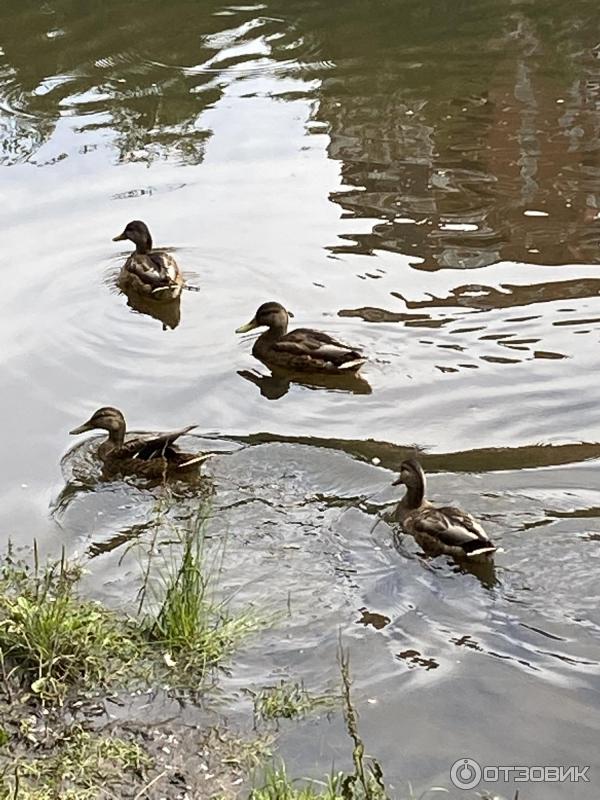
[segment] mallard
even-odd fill
[[[290,313],[278,302],[266,302],[260,306],[252,320],[236,329],[236,333],[245,333],[259,327],[265,326],[269,329],[260,335],[253,345],[252,352],[254,356],[268,365],[273,365],[299,371],[335,373],[343,373],[356,372],[367,360],[360,352],[337,341],[327,334],[310,329],[301,328],[287,333]]]
[[[134,291],[160,301],[172,300],[180,296],[184,283],[183,276],[174,258],[163,251],[152,249],[152,239],[148,228],[145,223],[139,220],[130,221],[121,234],[113,238],[113,241],[130,240],[136,245],[136,250],[127,259],[120,273],[119,284],[124,291]]]
[[[400,523],[405,532],[411,534],[422,548],[437,554],[443,553],[459,559],[488,559],[497,550],[480,524],[467,513],[455,507],[435,507],[425,499],[426,483],[425,473],[417,460],[409,459],[402,462],[400,469],[400,476],[392,485],[405,485],[406,493],[393,512],[391,519]]]
[[[121,411],[113,407],[102,407],[95,412],[88,421],[70,431],[71,436],[98,429],[108,431],[108,438],[100,444],[96,453],[107,470],[124,474],[138,474],[145,477],[163,477],[167,474],[173,474],[194,468],[210,457],[210,454],[191,454],[180,451],[174,444],[176,440],[196,427],[192,425],[172,432],[134,436],[125,441],[126,427],[125,419]]]

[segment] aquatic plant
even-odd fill
[[[160,647],[166,665],[181,672],[194,672],[201,675],[209,668],[217,666],[243,638],[263,626],[267,620],[251,608],[232,613],[228,599],[218,599],[217,592],[220,564],[217,560],[210,563],[205,553],[205,534],[206,510],[202,509],[190,522],[188,528],[174,527],[171,532],[174,538],[178,561],[165,559],[158,567],[151,594],[158,609],[145,617],[142,627],[149,640]],[[148,594],[150,570],[146,570],[147,577],[142,592],[145,599]]]
[[[333,709],[338,699],[331,693],[315,695],[306,690],[303,683],[281,680],[279,684],[275,686],[265,687],[258,692],[249,692],[253,695],[255,716],[258,718],[270,720],[280,718],[291,719],[303,716],[320,708]]]
[[[340,642],[338,654],[342,686],[342,697],[344,716],[347,731],[352,741],[352,756],[354,769],[351,773],[337,772],[320,781],[314,780],[309,781],[292,779],[288,776],[284,762],[269,766],[264,770],[261,785],[250,792],[249,800],[390,800],[384,781],[382,769],[376,759],[365,757],[364,744],[358,732],[357,715],[351,699],[351,683],[349,659]]]

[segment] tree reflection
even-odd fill
[[[539,2],[485,0],[476,7],[464,0],[440,0],[370,3],[338,2],[314,3],[295,3],[296,24],[303,35],[319,35],[322,59],[334,67],[323,72],[316,119],[328,127],[330,157],[341,162],[343,189],[332,193],[330,198],[344,209],[344,217],[377,219],[369,233],[350,230],[332,250],[370,254],[382,249],[416,256],[413,266],[430,271],[443,267],[476,268],[502,260],[548,263],[586,262],[596,257],[598,228],[590,225],[600,207],[600,115],[600,63],[597,44],[597,5],[587,0],[568,6],[558,0]]]
[[[43,4],[23,4],[14,0],[7,0],[0,5],[0,128],[2,135],[0,162],[7,164],[30,159],[51,136],[61,115],[79,119],[78,132],[98,130],[111,132],[120,161],[147,161],[170,157],[189,164],[201,161],[210,132],[199,121],[200,114],[219,99],[227,82],[227,50],[260,35],[271,24],[267,19],[247,29],[244,24],[255,17],[251,8],[223,15],[223,3],[213,0],[198,3],[149,0],[134,3],[111,0],[82,4],[74,0],[50,0]]]
[[[560,264],[595,260],[599,236],[595,219],[600,207],[600,69],[596,3],[586,0],[566,6],[561,0],[482,0],[475,13],[471,0],[379,0],[378,4],[355,0],[277,0],[232,7],[220,0],[162,2],[158,0],[88,2],[49,0],[43,5],[6,0],[0,6],[0,159],[6,164],[33,158],[63,117],[74,118],[78,132],[106,132],[121,162],[171,158],[187,164],[200,163],[210,133],[201,116],[245,70],[268,69],[319,80],[319,89],[308,83],[305,94],[318,97],[313,116],[329,133],[328,155],[341,164],[342,187],[330,195],[348,218],[376,219],[369,232],[351,226],[332,250],[371,254],[379,249],[414,255],[414,266],[424,269],[481,267],[503,260]]]

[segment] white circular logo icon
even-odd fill
[[[474,759],[468,758],[461,758],[452,765],[450,772],[450,777],[452,782],[457,788],[464,789],[471,789],[475,787],[480,783],[482,775],[482,770],[480,766]]]

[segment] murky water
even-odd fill
[[[289,610],[289,617],[240,652],[225,688],[224,709],[242,720],[250,707],[240,687],[294,676],[317,688],[335,682],[338,632],[350,647],[362,734],[396,788],[449,785],[449,766],[461,756],[487,764],[595,764],[591,784],[523,786],[525,798],[598,798],[600,493],[599,384],[593,378],[599,340],[600,74],[598,11],[593,2],[429,2],[287,0],[231,6],[218,2],[114,2],[91,6],[56,0],[39,5],[5,0],[0,9],[0,177],[3,268],[0,507],[2,537],[91,555],[89,590],[118,606],[132,603],[143,551],[157,498],[128,484],[75,485],[55,514],[50,513],[65,486],[60,460],[73,443],[66,433],[103,403],[122,407],[133,429],[172,428],[197,421],[203,438],[188,441],[220,453],[211,461],[217,489],[210,537],[225,544],[224,583],[237,599]],[[389,485],[398,462],[416,446],[423,451],[432,497],[456,502],[480,516],[503,548],[493,574],[463,573],[446,560],[424,561],[411,541],[395,543],[388,525],[373,527],[378,509],[397,496]],[[251,340],[232,333],[265,300],[278,299],[294,312],[297,325],[316,325],[365,350],[370,359],[360,386],[317,386],[273,376],[250,356]],[[159,320],[131,308],[113,285],[126,250],[110,241],[132,217],[146,220],[157,244],[169,246],[200,293],[184,292],[179,317]],[[339,717],[284,728],[282,749],[297,772],[316,775],[344,763],[348,749]],[[85,455],[85,445],[67,456],[66,473]],[[377,630],[361,608],[390,619]],[[190,497],[175,514],[188,514]]]

